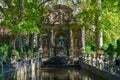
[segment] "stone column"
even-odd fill
[[[48,54],[46,54],[48,58],[50,55],[50,31],[48,31],[46,39],[46,53]]]
[[[85,52],[85,29],[83,27],[80,31],[80,52]]]
[[[53,48],[54,44],[54,31],[55,30],[51,29],[51,45]]]
[[[50,49],[50,42],[51,34],[50,29],[47,33],[47,39],[46,37],[47,41],[46,45],[48,50]]]
[[[70,41],[69,39],[70,43],[70,47],[69,52],[70,56],[73,56],[73,39],[72,34],[72,30],[70,28]]]
[[[41,35],[39,34],[37,34],[37,47],[40,48],[41,44]]]
[[[39,33],[37,36],[37,45],[40,53],[43,53],[42,42],[42,37]]]
[[[53,48],[55,44],[54,43],[54,30],[52,28],[51,30],[50,33],[51,31],[50,40],[50,57],[54,52],[54,48]]]
[[[48,42],[47,36],[42,36],[44,37],[43,42],[43,56],[45,57],[49,55],[47,55],[48,51],[48,44],[47,46]]]
[[[70,26],[67,31],[68,31],[67,35],[68,33],[67,40],[67,47],[66,45],[67,49],[67,56],[70,56],[72,53],[73,46],[72,33],[72,29],[71,31]]]

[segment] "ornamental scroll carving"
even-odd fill
[[[57,5],[53,7],[50,12],[48,16],[48,23],[53,24],[65,24],[70,23],[73,19],[72,9],[66,6],[61,5]],[[58,8],[58,6],[59,6],[59,7]]]

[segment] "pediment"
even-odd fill
[[[65,5],[59,5],[61,4],[57,5],[54,5],[51,9],[50,7],[49,14],[47,19],[47,23],[52,24],[68,24],[73,21],[73,12],[72,8],[69,7]]]
[[[65,5],[64,5],[58,4],[60,5],[55,5],[50,9],[50,13],[51,12],[62,10],[62,11],[72,13],[73,11],[73,9]]]

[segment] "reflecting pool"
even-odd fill
[[[43,69],[35,71],[30,72],[26,74],[19,74],[19,75],[16,73],[11,73],[11,74],[6,76],[2,78],[0,78],[0,80],[104,80],[100,78],[82,69],[79,70],[75,69],[62,69],[58,68],[56,69]]]

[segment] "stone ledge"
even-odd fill
[[[92,73],[97,76],[98,76],[104,80],[120,80],[120,76],[115,74],[112,74],[106,71],[98,69],[97,68],[87,64],[83,63],[81,63],[81,68],[83,68],[88,71]]]

